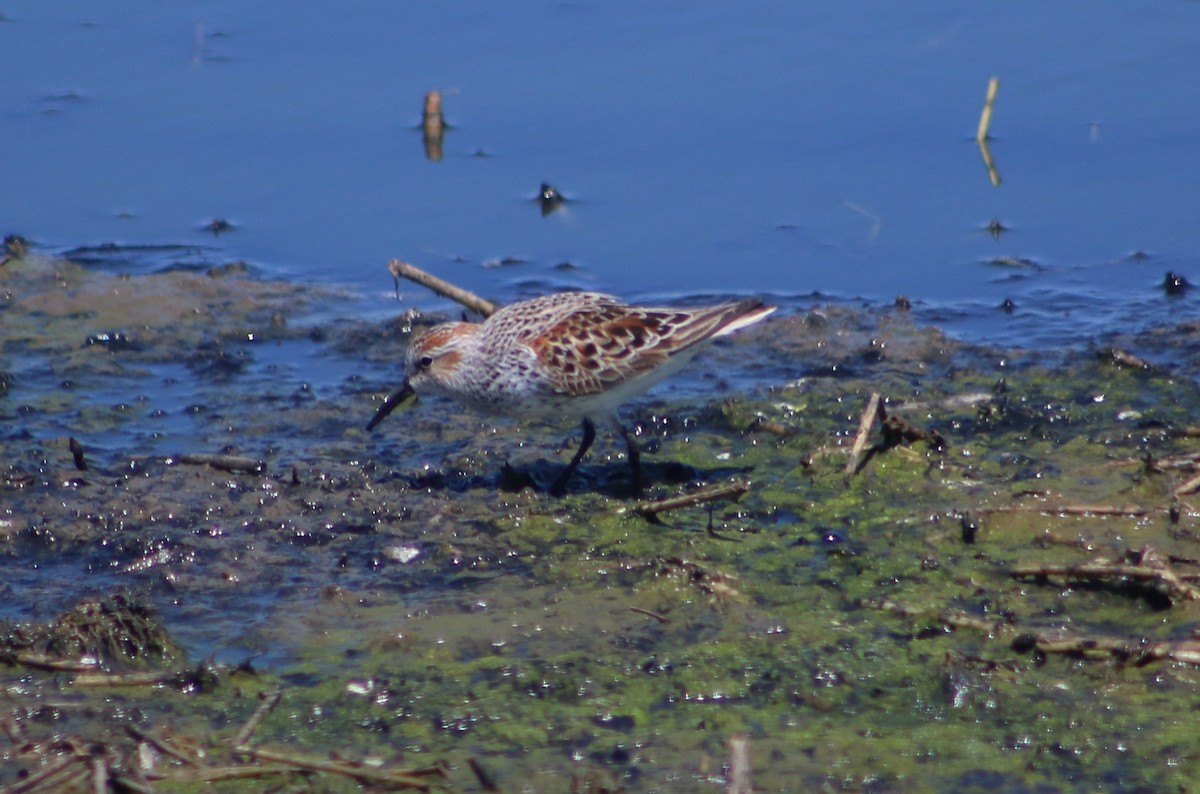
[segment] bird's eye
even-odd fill
[[[417,363],[418,369],[426,369],[430,367],[433,362],[433,357],[426,355],[420,358]]]

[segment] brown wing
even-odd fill
[[[580,309],[528,342],[538,357],[548,365],[555,391],[579,396],[600,393],[623,381],[633,379],[662,365],[671,355],[708,339],[757,304],[752,301],[690,310],[626,307],[619,304],[600,305]]]

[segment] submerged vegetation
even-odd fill
[[[642,403],[632,411],[653,499],[749,481],[746,491],[662,511],[637,511],[616,447],[600,443],[562,500],[540,492],[570,453],[557,445],[569,428],[491,428],[434,401],[410,410],[379,439],[361,431],[393,372],[411,317],[386,328],[346,322],[314,326],[295,321],[310,300],[343,300],[232,273],[161,273],[131,280],[40,260],[14,260],[0,270],[4,382],[0,516],[7,621],[0,656],[0,783],[15,791],[90,790],[98,779],[134,790],[260,790],[265,782],[293,790],[591,791],[733,790],[751,779],[757,791],[959,791],[1182,790],[1200,770],[1188,719],[1200,670],[1200,644],[1193,639],[1200,574],[1200,516],[1192,504],[1200,464],[1198,373],[1111,351],[999,351],[962,346],[901,312],[819,307],[751,329],[696,361],[700,390]],[[1184,325],[1134,341],[1161,360],[1194,341],[1195,328]],[[288,366],[320,366],[335,358],[356,374],[320,387]],[[890,423],[860,422],[875,393]],[[867,447],[850,459],[862,423]]]

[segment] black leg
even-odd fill
[[[589,418],[585,417],[582,421],[583,436],[578,448],[569,464],[552,485],[549,491],[552,495],[560,496],[565,492],[567,482],[594,441],[596,434],[595,426]]]
[[[639,449],[626,428],[618,422],[617,427],[618,431],[626,443],[628,459],[631,467],[632,484],[635,495],[640,497],[643,493]]]

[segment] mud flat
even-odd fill
[[[361,429],[394,382],[408,331],[434,319],[407,313],[386,324],[329,318],[354,301],[331,291],[258,279],[242,267],[126,276],[30,257],[0,267],[0,544],[4,625],[0,650],[0,783],[14,791],[91,790],[100,783],[135,790],[261,790],[264,785],[314,790],[588,791],[805,790],[1181,790],[1200,773],[1190,716],[1200,670],[1200,645],[1192,638],[1200,592],[1199,446],[1196,325],[1185,324],[1083,350],[1001,351],[960,344],[898,310],[815,306],[752,328],[699,358],[691,380],[633,408],[653,500],[736,483],[739,489],[648,514],[630,499],[618,446],[600,442],[564,499],[541,492],[568,456],[571,427],[492,427],[433,400],[396,416],[374,436]]]

